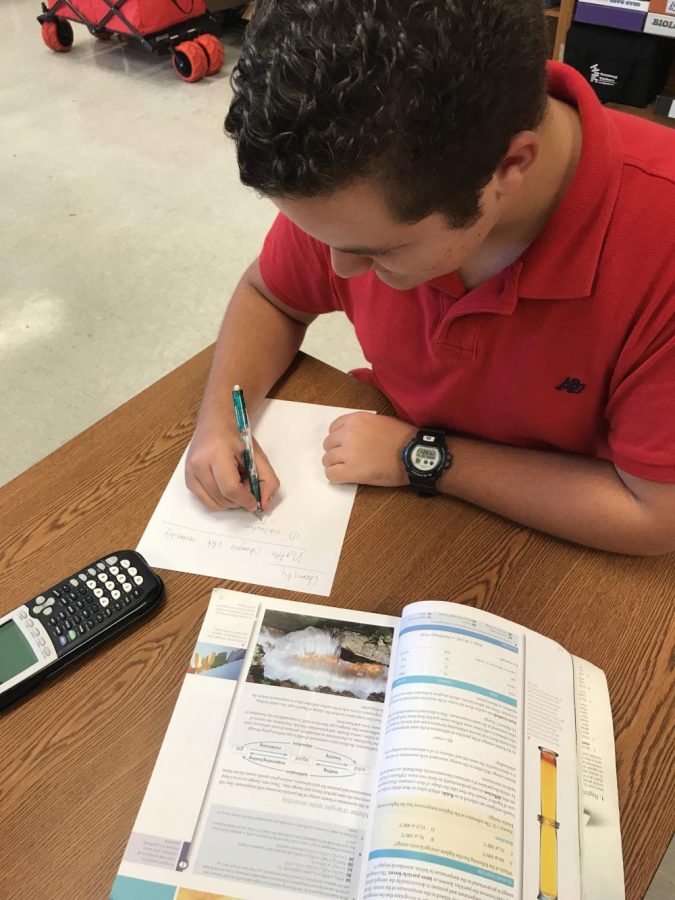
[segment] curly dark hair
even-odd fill
[[[517,132],[538,127],[546,110],[546,39],[541,0],[258,0],[232,80],[234,95],[224,126],[236,143],[241,181],[268,196],[302,198],[331,193],[362,177],[374,177],[381,184],[390,209],[399,221],[415,222],[434,212],[442,212],[452,227],[466,227],[480,214],[480,196]]]

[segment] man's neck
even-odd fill
[[[554,98],[549,98],[547,112],[539,131],[541,141],[538,157],[527,174],[522,189],[517,197],[510,200],[509,205],[477,253],[460,271],[468,290],[496,274],[516,260],[541,232],[560,203],[576,172],[581,151],[582,137],[581,121],[576,108]]]
[[[539,131],[541,142],[538,157],[525,178],[523,188],[500,220],[490,237],[528,246],[543,229],[553,213],[559,205],[576,172],[581,151],[582,133],[580,117],[575,108],[555,98],[549,98],[547,113]]]

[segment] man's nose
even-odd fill
[[[343,253],[337,250],[331,248],[331,264],[334,271],[339,277],[348,278],[358,276],[366,273],[372,266],[372,258],[365,256],[361,256],[349,253]]]

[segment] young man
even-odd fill
[[[254,409],[292,360],[313,317],[326,311],[345,310],[373,370],[363,374],[392,401],[397,418],[354,413],[335,420],[323,445],[323,463],[329,480],[396,487],[414,483],[476,504],[527,525],[593,547],[631,554],[656,554],[675,550],[675,132],[603,108],[581,75],[558,63],[546,66],[541,0],[261,0],[245,40],[225,128],[236,141],[242,181],[270,198],[280,211],[257,261],[245,272],[226,313],[187,465],[187,484],[211,510],[256,504],[240,473],[241,446],[232,414],[230,388],[239,382]],[[279,486],[271,462],[257,452],[265,505]],[[401,452],[411,441],[440,451],[408,450],[406,465]]]

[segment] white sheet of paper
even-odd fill
[[[322,464],[323,441],[333,420],[354,410],[281,400],[266,400],[252,419],[252,431],[269,458],[281,482],[281,486],[262,522],[251,512],[240,510],[209,512],[185,485],[184,474],[186,452],[165,489],[137,548],[151,566],[326,596],[330,593],[356,491],[356,485],[332,485],[326,478]]]

